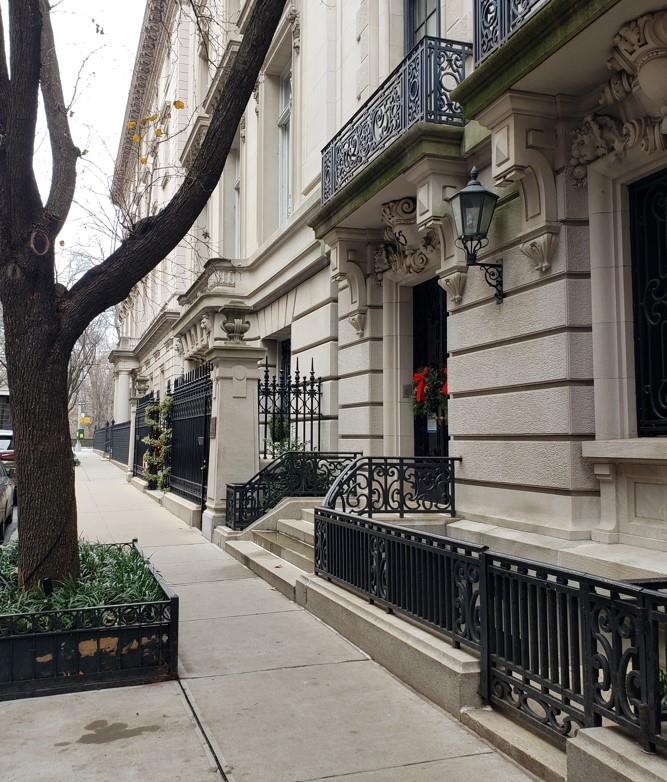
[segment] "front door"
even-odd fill
[[[667,436],[667,169],[634,184],[630,188],[634,321],[634,333],[638,435],[643,436]]]
[[[415,372],[421,372],[427,367],[441,371],[447,367],[447,315],[445,294],[436,278],[414,287],[413,294],[413,364]],[[416,456],[448,456],[448,433],[446,415],[442,410],[414,416],[414,451]]]

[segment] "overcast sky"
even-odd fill
[[[65,244],[64,251],[82,247],[96,253],[98,231],[88,212],[99,214],[103,208],[110,216],[109,190],[120,133],[123,129],[123,120],[146,0],[61,0],[60,4],[53,1],[52,17],[66,101],[70,101],[79,70],[85,60],[70,121],[75,144],[88,151],[78,165],[77,200],[60,238]],[[35,170],[42,189],[48,189],[51,166],[49,145],[43,122],[36,138]]]

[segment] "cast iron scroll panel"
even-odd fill
[[[343,127],[322,151],[322,203],[326,203],[362,169],[411,127],[419,122],[464,126],[463,108],[451,98],[451,91],[465,79],[465,60],[473,53],[470,44],[430,37],[424,37],[372,95],[364,105]]]
[[[475,0],[475,61],[479,62],[498,48],[526,19],[538,5],[544,5],[550,0]]]
[[[634,318],[634,331],[638,432],[640,436],[667,436],[667,169],[630,186]]]
[[[283,454],[245,483],[227,485],[226,523],[231,529],[242,530],[258,519],[286,497],[321,497],[325,495],[337,477],[359,454],[352,452],[325,452],[291,451]]]
[[[442,457],[375,457],[360,457],[345,470],[332,486],[325,499],[324,507],[333,509],[339,506],[343,512],[371,517],[378,514],[395,514],[401,517],[407,514],[432,513],[446,513],[455,516],[455,463],[461,459]]]

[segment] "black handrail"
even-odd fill
[[[325,495],[332,483],[352,460],[359,455],[358,452],[328,452],[288,451],[262,469],[247,482],[227,485],[226,526],[236,530],[243,530],[287,497],[321,497]]]
[[[402,518],[405,514],[428,513],[446,513],[455,516],[455,464],[461,458],[441,457],[409,457],[363,456],[348,466],[331,487],[322,507],[333,509],[340,505],[342,510],[371,518],[376,514],[397,514]]]

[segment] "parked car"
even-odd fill
[[[15,505],[17,501],[16,473],[15,464],[15,452],[13,448],[13,442],[11,434],[7,436],[0,434],[0,464],[4,466],[9,478],[13,481],[12,501]],[[2,508],[2,504],[0,500],[0,509]]]
[[[10,477],[3,461],[0,461],[0,529],[3,529],[5,525],[11,522],[13,509],[15,489],[14,481]]]

